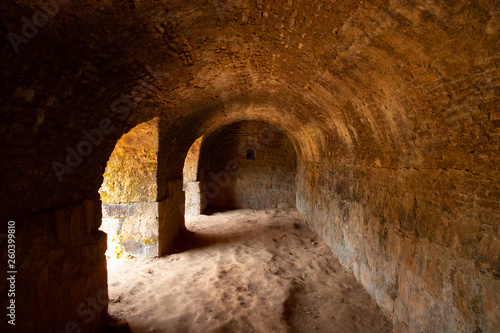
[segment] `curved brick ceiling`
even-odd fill
[[[0,5],[2,26],[1,74],[3,107],[1,133],[7,144],[17,148],[9,152],[3,169],[11,170],[4,176],[19,180],[6,186],[12,191],[24,190],[35,211],[55,201],[71,200],[76,198],[49,198],[46,203],[30,193],[45,188],[73,187],[89,193],[95,193],[107,159],[121,134],[140,123],[158,116],[162,118],[162,141],[175,143],[176,149],[185,154],[195,139],[227,124],[243,119],[264,120],[285,130],[297,147],[302,159],[317,160],[332,156],[352,163],[391,168],[452,168],[488,172],[498,163],[498,108],[499,14],[493,1],[446,3],[439,1],[218,1],[135,1],[131,0],[87,1],[72,0],[61,6],[49,22],[15,52],[6,36],[9,31],[22,35],[23,15],[29,19],[40,9],[30,1],[5,1]],[[64,159],[67,145],[76,145],[82,137],[81,130],[95,128],[107,116],[119,130],[105,141],[60,185],[55,177],[50,163]],[[152,89],[136,110],[123,119],[109,111],[113,101],[136,86],[147,73],[147,66],[160,69],[164,75],[156,88]],[[8,169],[8,158],[23,161],[14,169]],[[37,183],[23,181],[34,171]]]

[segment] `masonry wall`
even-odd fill
[[[198,166],[200,155],[200,151],[203,137],[200,137],[193,143],[188,152],[184,162],[183,173],[183,183],[184,181],[183,189],[185,193],[185,216],[198,216],[201,212],[201,203],[200,182],[198,181]]]
[[[500,328],[498,309],[500,305],[500,249],[497,225],[498,215],[488,208],[498,204],[499,191],[491,188],[489,175],[477,175],[465,170],[369,168],[358,165],[344,165],[331,161],[327,163],[305,163],[300,166],[299,173],[302,177],[298,184],[298,208],[311,223],[311,228],[323,237],[346,268],[352,272],[374,298],[394,324],[397,332],[497,332]]]
[[[130,255],[137,257],[153,257],[159,255],[158,249],[159,231],[159,208],[157,202],[138,202],[140,203],[122,204],[103,204],[102,209],[103,213],[102,224],[100,229],[108,234],[108,248],[106,255],[110,257],[120,257]],[[119,249],[115,248],[119,243]]]
[[[279,129],[264,122],[252,121],[246,121],[233,124],[208,137],[203,145],[200,160],[200,178],[202,185],[202,194],[206,201],[208,207],[232,209],[243,208],[259,209],[274,208],[282,209],[295,207],[295,192],[296,158],[294,148],[289,140]]]
[[[35,214],[30,220],[26,219],[16,221],[16,263],[15,296],[16,314],[15,326],[8,325],[5,314],[0,323],[0,331],[5,332],[88,332],[102,332],[108,327],[107,313],[108,301],[106,259],[104,255],[106,248],[106,234],[98,229],[101,222],[101,210],[99,198],[96,197],[82,200],[77,203]],[[7,296],[6,284],[0,283],[0,293]],[[6,310],[8,298],[2,296],[2,308]],[[7,263],[6,252],[1,261]],[[0,274],[6,282],[5,270]]]
[[[19,331],[63,331],[67,322],[83,320],[73,309],[105,287],[104,235],[96,230],[101,220],[97,195],[104,169],[117,140],[136,125],[162,116],[157,175],[158,197],[145,196],[159,204],[159,252],[167,252],[183,227],[182,163],[190,146],[197,138],[238,120],[263,120],[285,129],[298,151],[297,205],[317,232],[325,238],[347,269],[351,268],[402,332],[500,332],[499,242],[500,58],[500,14],[497,1],[350,1],[301,1],[220,3],[193,1],[112,1],[59,2],[59,12],[47,22],[41,22],[26,40],[23,36],[24,17],[31,22],[46,1],[0,1],[2,15],[0,60],[0,141],[1,157],[0,228],[15,219],[19,236],[19,316]],[[103,325],[96,319],[81,327],[83,332],[95,332]],[[140,176],[130,169],[130,177],[139,180],[154,176],[141,166]],[[13,48],[8,33],[18,34],[20,44]],[[127,201],[129,187],[117,187]],[[82,204],[88,200],[92,201],[92,214]],[[103,136],[98,139],[87,136],[97,131]],[[135,156],[142,152],[135,150],[122,153]],[[0,286],[3,296],[7,279]]]
[[[200,152],[203,139],[203,137],[200,137],[192,144],[187,154],[184,162],[183,173],[183,182],[196,182],[198,178],[198,165],[200,156]]]
[[[152,121],[138,125],[129,132],[123,135],[116,145],[108,161],[104,175],[103,182],[99,191],[103,204],[127,204],[137,202],[156,201],[157,195],[157,182],[156,180],[157,172],[158,138],[157,119]]]
[[[102,201],[103,217],[101,229],[108,234],[108,248],[114,247],[115,242],[119,244],[118,255],[120,251],[125,255],[131,255],[141,257],[150,257],[159,255],[158,245],[159,237],[159,215],[157,197],[158,120],[154,119],[148,122],[140,124],[124,135],[117,143],[108,161],[104,175],[104,179],[99,191]],[[113,249],[108,249],[107,256],[114,256]]]

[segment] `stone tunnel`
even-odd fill
[[[196,163],[189,181],[199,199],[191,208],[199,213],[208,208],[296,208],[314,231],[325,241],[345,269],[353,273],[398,332],[500,332],[500,24],[499,1],[371,0],[238,0],[175,1],[169,0],[43,0],[39,2],[11,0],[0,3],[1,196],[2,296],[3,310],[15,303],[15,327],[3,313],[1,332],[103,332],[107,326],[106,234],[99,230],[103,215],[122,210],[150,214],[150,222],[158,225],[147,250],[150,255],[168,255],[185,227],[185,161],[194,143],[198,141]],[[97,299],[105,310],[95,312],[90,323],[80,323],[76,309],[86,298]],[[231,186],[209,187],[237,170],[241,171]],[[15,297],[8,296],[13,287],[11,276],[15,276]]]

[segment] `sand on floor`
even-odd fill
[[[308,229],[305,222],[295,210],[284,211],[274,210],[261,211],[239,210],[190,218],[185,223],[192,233],[185,236],[179,253],[160,258],[109,259],[108,264],[108,278],[110,302],[109,312],[114,319],[127,319],[133,333],[152,332],[293,332],[392,332],[392,326],[353,275],[343,270],[338,261],[326,244]]]

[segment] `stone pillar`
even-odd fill
[[[159,254],[164,255],[171,253],[174,249],[175,243],[178,237],[185,228],[184,217],[185,199],[182,180],[174,180],[167,183],[167,197],[159,201]]]
[[[106,249],[106,234],[98,230],[101,220],[101,208],[99,199],[86,199],[73,204],[48,210],[16,222],[16,257],[15,268],[17,272],[15,282],[16,326],[7,325],[7,317],[2,319],[0,326],[0,332],[102,332],[107,330],[108,306],[107,273],[105,253]],[[5,310],[6,291],[4,283],[0,283],[2,298],[1,304]],[[4,256],[1,262],[8,262]],[[1,246],[6,249],[3,241]]]
[[[186,200],[185,211],[185,216],[196,216],[200,215],[201,211],[201,197],[200,182],[184,182],[185,200]]]

